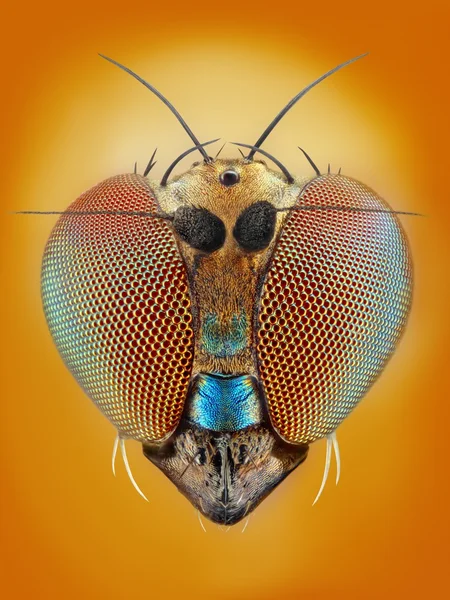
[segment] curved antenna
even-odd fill
[[[275,127],[284,116],[297,102],[300,99],[313,88],[325,79],[344,67],[362,58],[368,54],[364,53],[345,62],[335,67],[317,79],[301,91],[295,96],[291,100],[276,116],[260,136],[254,146],[254,148],[259,148]],[[250,161],[254,155],[256,150],[252,150],[247,157]]]
[[[110,62],[132,76],[141,83],[148,89],[154,93],[171,111],[175,116],[189,136],[203,156],[206,162],[210,162],[210,158],[201,146],[199,141],[175,107],[171,104],[169,100],[162,95],[158,90],[138,75],[125,66],[110,58],[100,53],[99,56]]]
[[[197,145],[189,149],[176,158],[166,171],[162,177],[160,185],[164,187],[167,183],[168,178],[171,172],[175,167],[181,159],[182,159],[186,156],[200,147],[203,147],[218,141],[220,138],[215,139],[202,144]],[[205,152],[206,155],[206,151]]]
[[[287,169],[280,161],[267,152],[261,149],[251,145],[242,143],[232,142],[232,144],[252,149],[252,154],[258,152],[262,154],[272,160],[280,169],[286,177],[289,184],[292,184],[294,181],[294,179]]]

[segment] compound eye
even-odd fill
[[[243,249],[250,251],[257,251],[266,248],[270,243],[274,235],[276,219],[276,210],[273,205],[266,201],[260,201],[255,203],[243,211],[237,220],[233,230],[233,234],[236,240]]]
[[[119,214],[123,211],[142,211],[157,213],[159,209],[152,191],[140,175],[127,174],[110,178],[84,193],[58,221],[47,243],[42,265],[42,297],[48,325],[60,354],[80,385],[123,437],[131,437],[142,442],[159,443],[175,430],[181,418],[190,382],[194,348],[191,303],[187,270],[178,249],[173,230],[164,220],[151,218],[139,219]],[[101,218],[90,215],[89,211],[119,211]],[[69,212],[73,210],[81,213],[74,218]]]
[[[411,260],[406,239],[396,215],[386,214],[387,204],[369,188],[355,180],[336,175],[318,177],[305,187],[298,199],[296,208],[302,209],[302,205],[342,207],[343,210],[292,210],[285,221],[262,286],[258,317],[259,327],[256,345],[260,376],[273,426],[286,441],[295,444],[309,444],[332,433],[357,404],[378,376],[392,353],[405,325],[411,299],[412,283]],[[283,317],[274,318],[277,313]]]
[[[188,207],[181,207],[176,210],[174,217],[173,224],[175,230],[181,238],[193,248],[206,252],[213,252],[219,249],[224,243],[226,235],[225,226],[221,219],[207,210],[202,208]]]
[[[238,183],[240,179],[239,175],[236,171],[232,170],[228,170],[223,172],[220,176],[220,180],[222,184],[226,187],[230,187]]]

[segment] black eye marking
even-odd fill
[[[175,211],[173,222],[173,226],[180,237],[193,248],[206,252],[213,252],[221,247],[224,243],[226,235],[225,225],[217,216],[207,210],[202,208],[186,207],[180,207]]]
[[[232,170],[228,170],[223,172],[220,176],[220,180],[223,185],[227,187],[231,187],[239,182],[240,178],[239,174],[236,171]]]
[[[256,251],[264,249],[268,246],[274,235],[276,219],[276,208],[267,201],[261,201],[255,203],[244,210],[238,218],[233,230],[233,234],[236,240],[243,249],[250,251]]]

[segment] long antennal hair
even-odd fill
[[[80,210],[48,211],[22,210],[20,211],[15,211],[11,214],[28,215],[73,215],[84,216],[88,215],[99,216],[127,216],[140,217],[153,218],[167,220],[171,220],[173,219],[172,215],[165,213],[156,213],[144,211],[118,210]]]
[[[196,145],[182,153],[180,156],[178,156],[168,168],[164,174],[161,180],[160,185],[163,187],[167,185],[168,178],[170,174],[175,167],[183,158],[200,147]],[[203,147],[218,141],[221,138],[219,138],[206,142],[200,145],[203,151],[206,155],[206,151],[204,151]],[[209,159],[208,162],[212,162]]]
[[[175,116],[203,156],[206,162],[210,162],[210,158],[200,143],[200,142],[177,110],[167,98],[160,93],[157,89],[127,67],[108,57],[100,53],[99,56],[110,62],[129,74],[141,83],[158,97],[171,111]]]
[[[420,213],[418,213],[386,209],[380,209],[360,207],[349,207],[334,205],[300,205],[298,206],[276,209],[277,212],[317,211],[353,212],[358,213],[364,213],[362,212],[373,213],[396,214],[402,215],[417,216],[421,217],[426,216]]]
[[[233,142],[231,143],[237,146],[240,146],[251,149],[253,154],[256,152],[258,152],[265,156],[274,162],[280,169],[286,177],[289,184],[291,184],[294,182],[294,178],[283,164],[277,159],[272,155],[267,152],[266,151],[251,145],[242,143]]]
[[[295,96],[291,100],[276,116],[264,131],[253,146],[253,148],[259,148],[275,127],[289,110],[307,93],[313,88],[325,79],[327,78],[344,67],[360,59],[368,54],[364,53],[345,62],[335,67],[317,79],[301,91]],[[252,149],[247,158],[252,160],[256,150]]]
[[[156,147],[151,157],[145,170],[144,171],[143,176],[146,177],[157,162],[158,161],[154,161],[154,158],[156,154],[157,150],[157,148]]]
[[[312,159],[304,149],[300,147],[298,147],[304,155],[314,170],[317,176],[320,176],[321,174],[319,169]]]

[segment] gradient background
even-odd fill
[[[448,598],[449,510],[448,428],[449,232],[448,74],[450,8],[434,0],[416,6],[406,1],[290,3],[205,2],[175,3],[79,1],[70,5],[43,0],[38,4],[26,2],[2,8],[1,57],[1,151],[3,210],[1,221],[2,281],[1,476],[2,549],[0,591],[3,598],[123,599],[127,598],[266,599]],[[7,211],[21,209],[62,210],[87,188],[112,175],[131,171],[135,159],[142,170],[155,146],[159,148],[154,176],[159,177],[172,159],[192,144],[165,106],[132,79],[95,55],[98,51],[116,58],[148,79],[172,100],[201,140],[218,137],[252,143],[273,116],[299,89],[338,63],[368,50],[370,55],[317,87],[286,117],[264,145],[297,174],[312,173],[296,147],[301,144],[324,170],[327,163],[373,187],[397,209],[424,212],[427,218],[401,217],[411,244],[415,267],[415,294],[412,314],[400,347],[377,385],[338,430],[343,466],[341,483],[335,488],[333,471],[319,504],[310,507],[322,477],[326,443],[315,443],[307,461],[255,511],[243,536],[240,525],[226,533],[206,521],[207,534],[201,530],[194,510],[165,477],[143,457],[138,443],[127,444],[135,478],[151,501],[147,504],[133,491],[120,460],[116,480],[109,469],[114,429],[83,394],[62,363],[51,340],[41,310],[39,284],[41,255],[55,218],[14,216]],[[223,154],[235,157],[236,150],[229,146]]]

